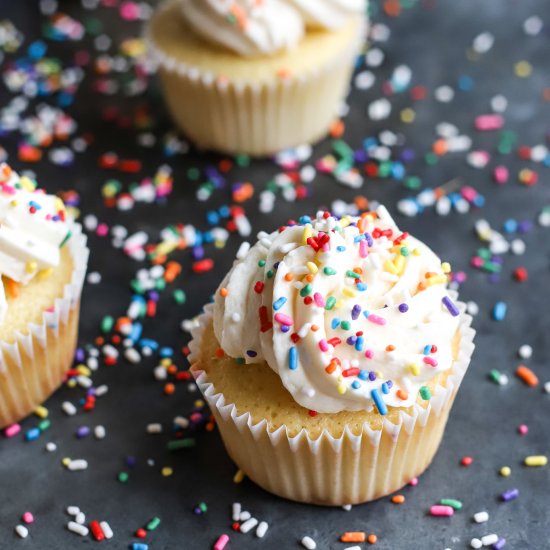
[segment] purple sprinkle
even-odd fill
[[[286,325],[281,325],[280,330],[284,333],[288,332],[290,330],[290,326]]]
[[[257,352],[253,350],[247,350],[246,353],[249,357],[255,357],[257,356]]]
[[[492,545],[493,550],[501,550],[506,544],[506,539],[502,538],[500,538],[497,542]]]
[[[358,319],[359,316],[361,311],[361,306],[358,304],[357,304],[353,306],[351,314],[352,319],[354,320]]]
[[[523,234],[528,232],[532,230],[533,228],[533,223],[529,220],[523,220],[525,221],[521,221],[518,225],[518,233]]]
[[[77,348],[75,355],[76,362],[84,362],[85,358],[85,354],[83,349],[81,348]]]
[[[392,388],[393,384],[392,380],[387,380],[386,383],[387,387],[390,389]]]
[[[370,371],[368,376],[370,381],[375,381],[377,378],[377,376],[375,372],[374,371]]]
[[[401,313],[405,313],[409,310],[409,306],[405,303],[403,303],[399,305],[398,308]]]
[[[515,500],[519,495],[519,490],[516,488],[514,488],[509,490],[502,493],[501,495],[501,499],[505,502],[510,502],[508,501]]]
[[[90,428],[87,426],[82,426],[77,429],[76,436],[77,438],[81,439],[88,436],[90,433]]]
[[[442,297],[442,301],[445,306],[448,310],[452,316],[458,316],[460,312],[458,308],[457,307],[448,296]]]
[[[367,241],[369,247],[372,247],[374,243],[372,236],[371,237],[370,233],[364,233],[366,241]]]
[[[489,282],[493,284],[495,284],[499,282],[501,277],[500,278],[500,274],[496,273],[491,273],[488,277]]]
[[[134,467],[136,465],[137,461],[135,457],[133,456],[127,456],[125,460],[126,464],[130,467]]]
[[[351,336],[347,338],[346,342],[347,344],[352,346],[355,345],[357,338],[356,336]]]

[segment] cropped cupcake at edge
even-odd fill
[[[345,97],[356,56],[364,39],[366,24],[366,0],[167,0],[155,13],[146,31],[151,50],[157,59],[166,101],[175,121],[198,146],[228,153],[244,153],[259,156],[272,154],[282,149],[316,141],[325,136],[336,117],[339,104]]]
[[[398,228],[385,208],[380,206],[375,212],[338,219],[322,212],[312,219],[306,217],[273,233],[260,233],[255,246],[242,245],[233,266],[216,292],[214,304],[206,306],[190,343],[192,372],[214,415],[228,453],[241,470],[264,489],[293,500],[324,505],[343,505],[370,501],[397,490],[427,469],[439,446],[451,407],[474,348],[471,320],[455,293],[446,288],[450,266],[442,261],[426,245]]]
[[[34,411],[61,383],[73,360],[77,337],[80,298],[89,252],[80,225],[70,219],[61,200],[38,189],[36,183],[27,177],[20,177],[5,163],[0,168],[0,428],[13,424]]]

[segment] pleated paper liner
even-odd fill
[[[29,324],[27,334],[18,333],[13,343],[0,342],[0,428],[15,423],[31,413],[53,393],[61,384],[66,373],[73,361],[77,338],[80,300],[89,254],[85,237],[79,224],[71,223],[72,238],[67,243],[73,262],[73,273],[70,281],[64,288],[63,296],[56,298],[52,310],[44,312],[41,324]]]
[[[314,143],[325,136],[336,117],[339,104],[346,96],[355,59],[364,31],[364,25],[358,25],[358,32],[347,49],[321,67],[306,74],[291,75],[281,78],[276,75],[268,82],[231,81],[187,65],[163,51],[157,46],[151,24],[146,31],[145,39],[159,67],[165,97],[172,117],[185,134],[201,148],[211,149],[230,154],[243,153],[255,156],[271,155],[281,150],[306,143]],[[168,1],[160,7],[158,17],[166,10],[174,9],[174,1]],[[174,17],[180,17],[179,8]]]
[[[385,420],[382,429],[374,430],[365,422],[361,434],[355,435],[346,427],[341,437],[334,437],[325,429],[318,438],[312,439],[305,429],[292,438],[284,424],[274,431],[270,428],[266,419],[253,423],[250,413],[239,411],[234,403],[226,403],[223,395],[210,383],[206,374],[200,367],[200,352],[204,329],[212,322],[213,307],[207,306],[192,334],[190,359],[196,380],[216,419],[222,439],[231,458],[247,476],[267,491],[292,500],[314,504],[339,506],[367,502],[394,492],[424,472],[431,462],[439,446],[455,396],[468,367],[474,347],[473,341],[475,332],[471,327],[472,318],[465,313],[465,304],[457,302],[461,311],[460,338],[458,353],[444,384],[436,386],[431,399],[424,407],[415,402],[410,415],[401,410],[398,425]],[[455,299],[455,293],[449,293]]]

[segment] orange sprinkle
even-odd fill
[[[177,367],[175,365],[171,365],[167,368],[167,372],[172,375],[175,375],[177,372]]]
[[[387,352],[391,352],[395,350],[395,346],[390,344],[391,345],[386,346],[386,348],[385,348]]]
[[[363,272],[361,268],[357,267],[356,266],[353,270],[353,272],[359,274],[360,276]]]
[[[365,542],[366,538],[366,536],[364,532],[344,532],[346,533],[342,534],[340,538],[341,542]]]
[[[403,495],[394,495],[391,499],[392,503],[397,504],[403,504],[405,501],[405,496]]]
[[[400,15],[401,11],[401,6],[399,0],[386,0],[384,3],[383,8],[386,14],[387,15],[391,17],[396,17]]]
[[[165,282],[172,283],[181,272],[182,270],[182,265],[175,261],[171,261],[167,263],[164,275]]]
[[[223,159],[218,163],[218,167],[221,172],[227,172],[232,169],[233,164],[231,160],[229,159]],[[225,78],[227,81],[227,77],[224,77],[220,76],[219,78],[218,76],[218,82],[221,78]]]
[[[290,78],[292,75],[290,69],[282,67],[277,70],[277,76],[282,79],[290,79]]]
[[[366,230],[367,220],[365,217],[362,217],[358,220],[357,225],[358,229],[360,234],[361,234],[365,233]]]
[[[307,282],[312,283],[314,279],[314,275],[312,274],[307,274],[305,278]]]
[[[419,292],[427,289],[425,282],[420,282],[417,287],[417,291]]]
[[[345,125],[343,121],[338,119],[339,120],[336,120],[331,124],[329,132],[331,137],[336,138],[340,138],[343,134],[345,129]]]
[[[533,371],[524,365],[520,365],[516,370],[515,374],[526,384],[531,387],[537,386],[539,382],[538,378]]]
[[[8,296],[14,299],[18,297],[20,288],[18,283],[12,279],[10,278],[6,278],[5,281],[5,286]]]
[[[435,272],[426,272],[425,274],[425,278],[428,279],[431,277],[433,277],[439,275]]]
[[[442,156],[446,154],[448,150],[448,145],[446,140],[442,138],[437,140],[433,143],[432,149],[433,153],[437,155],[438,156]]]
[[[545,101],[549,101],[550,103],[550,88],[545,88],[543,92],[543,96]]]
[[[219,292],[220,296],[224,297],[225,298],[228,294],[228,289],[224,287],[222,287]]]
[[[284,277],[285,281],[289,282],[293,280],[293,275],[291,273],[287,273]]]
[[[223,358],[225,354],[224,350],[222,348],[218,348],[215,353],[216,357],[221,358]]]
[[[338,364],[336,360],[332,359],[330,363],[325,369],[325,371],[329,374],[331,374],[335,371]]]
[[[166,395],[170,395],[174,394],[175,390],[175,385],[172,383],[167,383],[164,387],[164,392]]]
[[[367,198],[363,196],[355,196],[354,201],[355,204],[359,210],[366,210],[368,207],[369,202]]]
[[[319,330],[319,326],[314,324],[313,323],[310,328],[312,332],[315,332]]]
[[[101,346],[104,345],[105,341],[103,337],[100,336],[95,339],[95,342],[97,346]]]
[[[369,534],[367,538],[367,542],[370,544],[376,544],[377,540],[378,540],[376,535],[374,534]]]
[[[407,400],[408,398],[408,392],[404,391],[406,390],[399,389],[396,393],[397,397],[402,400]]]

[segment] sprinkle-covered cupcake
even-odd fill
[[[471,357],[474,333],[464,306],[447,287],[449,268],[423,243],[398,229],[385,208],[379,207],[376,212],[338,219],[322,212],[313,219],[306,217],[271,234],[260,233],[254,247],[242,247],[234,264],[217,291],[214,304],[206,307],[191,343],[193,373],[216,418],[229,455],[250,478],[269,491],[294,500],[327,505],[339,505],[369,501],[391,493],[422,473],[431,462],[439,445],[452,404]]]
[[[234,0],[170,0],[162,5],[152,19],[147,32],[148,42],[159,63],[161,77],[168,106],[175,120],[188,136],[200,146],[225,152],[269,155],[282,149],[316,141],[323,137],[336,117],[339,102],[345,97],[353,64],[365,32],[366,0]]]
[[[35,182],[26,177],[20,177],[5,163],[0,168],[0,428],[16,422],[30,413],[48,397],[61,383],[72,362],[76,345],[80,298],[89,252],[80,226],[70,219],[61,200],[38,189]]]

